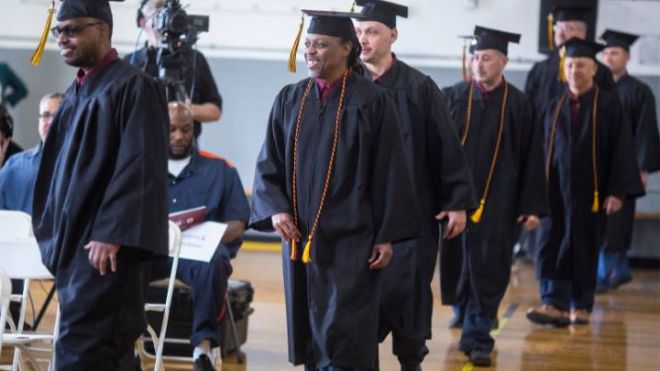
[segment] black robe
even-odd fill
[[[597,163],[600,211],[596,213],[592,212],[594,193],[594,178],[592,160],[592,110],[595,93],[593,89],[580,97],[580,105],[576,122],[572,124],[569,97],[564,100],[557,123],[548,182],[550,217],[542,223],[539,233],[539,248],[537,262],[537,274],[540,279],[596,282],[597,255],[604,238],[606,217],[603,205],[607,196],[616,195],[632,199],[644,193],[635,159],[632,132],[624,117],[618,97],[601,90],[597,110]],[[556,98],[548,105],[544,115],[545,150],[547,155],[549,136],[555,110],[560,98]]]
[[[162,89],[158,83],[124,62],[117,60],[90,75],[79,90],[74,83],[67,91],[54,119],[45,144],[35,186],[33,222],[45,265],[55,275],[61,264],[67,265],[70,254],[92,240],[115,244],[153,254],[166,254],[168,241],[167,232],[167,164],[169,121]]]
[[[546,106],[551,100],[561,95],[564,91],[566,83],[559,81],[559,51],[552,53],[546,60],[534,64],[527,77],[524,92],[534,107],[536,116],[541,119]],[[616,86],[608,67],[597,61],[598,66],[595,81],[603,91],[611,92],[615,92]]]
[[[617,89],[619,98],[622,103],[624,115],[628,122],[632,127],[634,138],[637,162],[640,170],[651,173],[660,169],[660,141],[657,124],[656,107],[655,98],[650,88],[638,79],[626,74],[617,81]],[[625,251],[631,248],[635,209],[635,200],[626,200],[620,212],[608,217],[608,223],[606,239],[604,246],[605,250],[609,252]]]
[[[542,128],[533,118],[533,110],[527,99],[521,91],[510,84],[501,147],[480,223],[475,224],[469,218],[465,232],[455,239],[442,241],[441,258],[441,287],[443,304],[453,304],[464,303],[469,296],[475,301],[480,313],[494,317],[508,285],[512,260],[512,247],[516,237],[517,218],[522,215],[545,215],[547,211],[547,201],[543,169]],[[504,83],[491,92],[491,97],[485,101],[477,87],[473,89],[471,122],[464,148],[473,177],[477,196],[482,197],[489,172],[499,129],[501,107],[504,96]],[[458,133],[462,136],[465,129],[469,83],[462,82],[442,90],[448,105]]]
[[[390,69],[375,82],[385,88],[396,104],[404,141],[404,151],[413,176],[417,205],[420,212],[421,236],[417,239],[400,242],[395,245],[393,259],[383,272],[381,306],[381,339],[391,330],[397,336],[407,339],[425,339],[431,337],[431,323],[433,300],[431,285],[438,254],[439,224],[434,216],[444,210],[462,210],[476,208],[476,203],[471,178],[463,152],[453,126],[452,120],[438,88],[431,78],[406,64],[398,59]]]
[[[291,262],[289,241],[283,242],[283,258],[289,349],[289,360],[294,364],[304,364],[319,368],[329,364],[346,367],[374,367],[377,355],[377,341],[380,270],[369,271],[367,261],[374,244],[416,237],[419,233],[415,196],[405,158],[397,115],[393,103],[383,90],[356,73],[351,73],[348,79],[335,164],[326,201],[311,248],[311,263],[305,265],[299,260]],[[259,230],[272,230],[271,216],[278,213],[292,213],[291,188],[294,129],[303,94],[309,78],[286,87],[277,96],[270,115],[265,140],[257,160],[253,192],[253,207],[250,226]],[[299,134],[298,205],[300,220],[299,229],[304,237],[300,244],[304,245],[318,206],[330,154],[340,87],[331,91],[326,106],[321,106],[318,89],[314,84],[307,98]]]

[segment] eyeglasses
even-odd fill
[[[44,119],[52,119],[50,118],[54,117],[55,113],[52,113],[48,111],[45,111],[39,114],[39,118]]]
[[[94,22],[79,24],[70,24],[62,27],[56,26],[51,28],[51,33],[55,38],[59,38],[60,35],[64,35],[69,38],[72,38],[76,36],[86,28],[102,24],[104,22],[98,21]]]

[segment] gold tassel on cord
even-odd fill
[[[473,223],[478,224],[480,221],[482,217],[485,204],[485,199],[481,198],[479,208],[472,214],[470,218]]]
[[[559,74],[558,74],[560,82],[566,82],[567,80],[565,72],[566,47],[562,46],[559,53],[560,60],[559,61]]]
[[[467,40],[463,45],[462,51],[461,64],[461,73],[463,81],[468,81],[468,79],[466,67],[466,60],[467,44]]]
[[[547,19],[547,38],[548,46],[551,52],[555,51],[556,47],[554,43],[554,32],[553,34],[554,18],[553,14],[552,12],[548,14]]]
[[[599,201],[599,193],[598,191],[594,191],[594,197],[592,207],[592,212],[594,213],[598,213],[599,211],[600,204]]]
[[[293,238],[290,242],[291,253],[290,256],[290,260],[295,261],[297,260],[297,241],[294,239]]]
[[[307,264],[311,261],[311,257],[310,253],[312,240],[312,235],[309,235],[308,239],[305,245],[302,258],[302,263]]]
[[[55,9],[55,2],[56,1],[52,0],[51,6],[48,10],[48,14],[44,29],[40,38],[39,43],[31,59],[31,65],[37,66],[40,62],[46,44],[48,40],[48,34],[50,30],[52,21],[54,15]]]
[[[290,72],[295,73],[296,71],[296,58],[301,38],[304,25],[304,15],[302,15],[297,34],[291,49],[289,57],[288,67]]]

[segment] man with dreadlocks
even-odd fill
[[[364,370],[376,368],[378,342],[380,269],[387,265],[392,255],[392,242],[416,237],[419,225],[410,172],[406,164],[397,113],[386,92],[363,77],[359,71],[360,45],[350,18],[357,14],[302,10],[312,17],[304,42],[305,56],[310,77],[284,88],[276,98],[269,119],[265,140],[257,160],[253,192],[253,211],[249,226],[259,230],[275,230],[283,239],[283,257],[290,363],[305,365],[307,369]],[[295,70],[295,55],[300,36],[299,32],[291,54],[290,68]]]
[[[443,241],[441,252],[441,287],[443,303],[454,305],[455,316],[452,327],[462,327],[460,348],[475,366],[489,366],[491,362],[490,354],[494,346],[494,340],[489,334],[497,317],[497,310],[508,285],[516,227],[519,223],[527,230],[536,229],[540,216],[546,213],[547,204],[543,171],[542,129],[534,120],[531,105],[522,92],[510,84],[502,75],[508,60],[508,42],[518,43],[521,35],[477,26],[474,31],[470,63],[473,78],[443,90],[471,169],[477,194],[480,198],[479,207],[470,217],[464,233],[460,238]]]

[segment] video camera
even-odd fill
[[[189,97],[185,87],[185,77],[189,73],[188,69],[192,67],[193,79],[196,58],[192,48],[198,40],[198,33],[209,31],[209,16],[197,15],[188,15],[181,5],[179,0],[167,0],[164,7],[155,15],[154,28],[161,36],[161,42],[156,60],[159,71],[159,77],[168,87],[168,96],[174,94],[177,100],[184,101]]]

